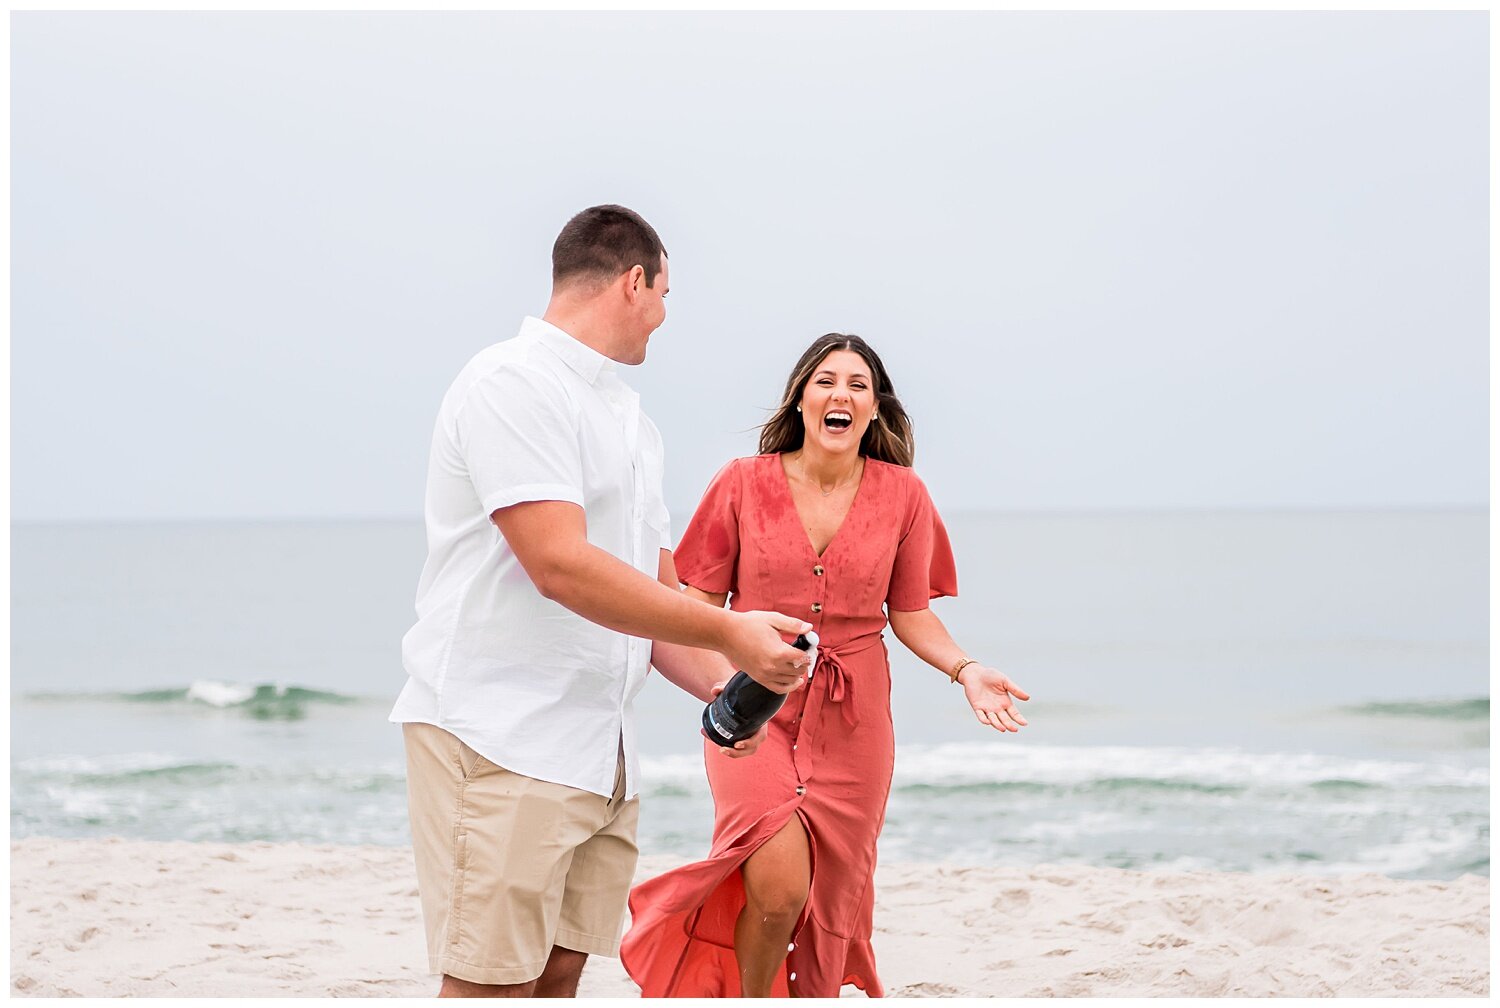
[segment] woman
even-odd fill
[[[711,483],[674,556],[685,590],[712,605],[780,611],[812,621],[821,641],[811,681],[787,697],[754,758],[706,760],[717,812],[710,856],[637,886],[631,895],[632,928],[624,939],[620,957],[645,996],[836,996],[850,982],[876,997],[882,994],[870,943],[874,897],[871,883],[894,760],[888,655],[881,634],[887,623],[907,648],[960,684],[980,724],[1015,732],[1026,723],[1012,702],[1030,698],[1001,673],[966,656],[928,606],[929,599],[957,593],[948,534],[914,471],[911,426],[877,354],[859,337],[832,333],[813,342],[791,373],[781,405],[762,431],[759,456],[731,461]]]

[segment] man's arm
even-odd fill
[[[541,594],[599,625],[629,635],[720,652],[733,665],[776,692],[788,693],[799,685],[809,656],[784,641],[781,634],[799,634],[810,628],[809,623],[777,613],[756,612],[740,613],[701,604],[636,569],[587,541],[584,510],[566,501],[529,501],[496,510],[490,517]]]

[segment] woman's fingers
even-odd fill
[[[744,758],[754,755],[768,736],[768,730],[767,726],[763,726],[749,739],[739,741],[731,747],[723,747],[718,751],[726,757],[735,759]],[[706,737],[706,732],[699,731]]]
[[[1028,723],[1014,705],[1014,701],[1030,699],[1028,695],[1005,676],[993,670],[985,669],[982,684],[972,683],[966,685],[966,692],[972,685],[980,696],[977,701],[971,698],[971,705],[979,722],[1000,731],[1018,732]]]
[[[1012,709],[999,708],[993,709],[974,707],[974,711],[981,724],[992,727],[997,730],[1019,732],[1021,727],[1026,724],[1026,720]]]

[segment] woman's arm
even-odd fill
[[[716,697],[735,670],[720,652],[654,640],[651,660],[653,665],[669,681],[706,704]],[[740,758],[753,755],[768,736],[768,726],[763,726],[756,734],[729,747],[721,747],[718,751],[731,758]],[[660,550],[659,580],[673,588],[679,587],[671,551]],[[684,595],[721,609],[727,600],[727,593],[710,594],[687,585],[681,589]],[[800,688],[806,679],[802,676],[790,691]]]
[[[996,669],[982,665],[976,661],[964,666],[958,677],[965,695],[979,722],[1002,731],[1019,731],[1027,722],[1014,705],[1015,700],[1029,700],[1030,696]],[[930,608],[914,611],[888,611],[889,623],[897,638],[920,659],[951,676],[953,667],[967,656],[956,644],[939,618]]]
[[[713,687],[726,681],[736,671],[720,652],[657,640],[653,642],[651,660],[652,664],[666,679],[696,698],[706,703],[713,698]],[[681,591],[686,596],[706,603],[716,608],[722,608],[727,600],[727,593],[710,594],[690,586],[679,588],[675,567],[670,550],[660,550],[659,580],[665,585]]]

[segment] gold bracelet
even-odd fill
[[[967,665],[977,663],[975,659],[964,657],[959,660],[955,665],[950,675],[952,682],[959,685],[959,674]]]

